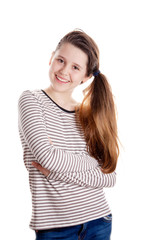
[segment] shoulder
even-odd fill
[[[27,90],[23,91],[19,97],[19,100],[23,99],[32,98],[37,98],[38,99],[41,93],[41,90]]]
[[[19,97],[18,101],[18,105],[30,104],[34,104],[38,102],[39,102],[41,91],[42,90],[26,90],[24,91],[23,91]]]
[[[32,96],[36,96],[34,97],[38,96],[37,97],[41,94],[41,90],[39,89],[35,89],[37,90],[25,90],[21,93],[20,98],[23,97]]]

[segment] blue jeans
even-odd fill
[[[64,240],[62,239],[69,240],[110,240],[111,231],[112,223],[112,214],[109,215],[95,220],[90,221],[86,223],[74,226],[68,227],[50,229],[46,230],[42,230],[36,231],[36,240]]]

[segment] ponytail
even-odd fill
[[[98,71],[99,67],[99,50],[97,45],[92,38],[82,31],[76,30],[67,34],[62,38],[57,47],[56,50],[60,48],[64,43],[69,43],[80,49],[87,54],[88,58],[87,69],[86,76],[94,75],[94,80],[90,85],[85,91],[84,95],[84,99],[82,103],[79,107],[76,112],[77,117],[78,117],[83,130],[87,145],[90,155],[97,159],[104,173],[110,173],[115,170],[119,153],[117,131],[117,126],[115,108],[112,92],[109,84],[105,76]]]
[[[85,89],[83,101],[79,108],[78,112],[78,116],[84,133],[85,139],[87,143],[88,151],[90,155],[97,159],[104,173],[110,173],[114,171],[116,167],[119,153],[118,141],[117,130],[117,124],[116,117],[115,106],[111,89],[109,84],[106,78],[103,74],[99,73],[99,74],[95,76],[93,81],[87,89]]]

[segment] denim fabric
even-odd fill
[[[37,232],[36,233],[36,240],[64,240],[62,239],[69,240],[110,240],[111,231],[112,225],[112,215],[110,214],[111,215],[94,220],[90,221],[86,223],[74,226],[69,227],[57,228],[46,230],[41,230]]]

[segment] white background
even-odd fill
[[[100,50],[100,70],[107,76],[112,88],[118,111],[118,119],[119,135],[122,145],[117,171],[117,183],[114,188],[105,190],[108,199],[113,213],[113,223],[112,240],[143,240],[160,239],[159,225],[160,221],[160,198],[159,189],[160,179],[159,175],[160,159],[159,151],[160,121],[159,107],[160,99],[159,93],[160,71],[160,9],[158,0],[146,1],[138,0],[104,1],[84,0],[79,1],[67,0],[55,1],[48,0],[8,1],[0,1],[0,84],[1,88],[0,97],[1,122],[0,127],[0,139],[1,153],[0,157],[1,169],[0,179],[1,187],[0,197],[1,239],[31,240],[35,239],[35,233],[28,227],[31,215],[31,197],[28,180],[28,175],[23,163],[23,155],[17,127],[17,103],[19,96],[23,90],[44,88],[48,86],[48,64],[50,55],[63,35],[76,28],[82,29],[96,41]]]

